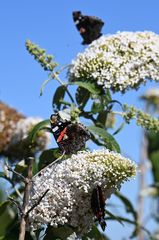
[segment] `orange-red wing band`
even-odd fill
[[[57,142],[60,142],[63,138],[66,132],[67,128],[66,126],[63,131],[62,131],[57,139]]]

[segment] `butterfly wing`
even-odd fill
[[[50,117],[50,122],[52,131],[55,139],[58,145],[61,141],[62,141],[66,134],[67,129],[68,125],[72,122],[67,120],[62,120],[58,114],[52,114]]]
[[[52,114],[50,118],[50,121],[53,134],[58,145],[61,151],[66,153],[67,154],[75,153],[80,150],[85,146],[85,142],[90,138],[90,134],[86,128],[81,124],[79,123],[71,123],[71,121],[61,119],[59,115],[57,114]]]
[[[65,151],[66,154],[70,154],[75,153],[85,147],[85,143],[90,137],[90,133],[88,131],[82,124],[78,123],[72,123],[68,125],[67,128],[66,134],[62,141],[58,144],[61,144],[59,145],[62,151]]]
[[[90,17],[88,20],[88,28],[89,36],[90,36],[85,43],[82,44],[88,44],[95,40],[99,38],[102,35],[101,30],[104,24],[104,23],[101,19],[94,17]],[[88,41],[89,43],[87,43]]]
[[[80,11],[75,11],[77,12],[73,12],[73,17],[75,24],[83,39],[82,45],[83,44],[89,44],[93,41],[100,37],[102,35],[101,30],[104,24],[104,22],[100,19],[96,17],[90,16],[86,16],[82,15]]]
[[[91,198],[91,207],[103,231],[105,230],[106,224],[104,217],[105,217],[105,198],[103,193],[101,187],[98,186],[94,189],[93,190]]]

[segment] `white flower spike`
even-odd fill
[[[92,42],[89,46],[83,53],[79,53],[76,59],[72,61],[72,64],[70,68],[68,73],[70,81],[93,81],[97,83],[97,85],[101,86],[105,89],[111,89],[115,92],[119,91],[124,92],[132,88],[137,89],[141,83],[145,83],[149,79],[159,81],[159,35],[152,32],[144,31],[146,32],[119,32],[113,35],[109,35],[103,36],[96,40]]]
[[[30,214],[30,222],[35,229],[39,227],[43,224],[49,224],[56,227],[66,224],[76,228],[77,233],[83,234],[88,232],[91,228],[94,222],[94,215],[91,206],[91,198],[94,187],[100,186],[106,199],[110,197],[112,193],[119,189],[123,182],[129,180],[129,178],[135,176],[136,172],[136,166],[133,162],[117,153],[112,152],[108,150],[97,150],[92,152],[84,151],[73,155],[69,158],[55,164],[51,164],[33,178],[33,184],[32,195],[30,201],[30,206],[32,206],[44,193],[48,188],[49,190],[38,206],[36,206]]]

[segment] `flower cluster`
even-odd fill
[[[139,125],[143,127],[147,130],[151,130],[157,133],[158,131],[159,133],[159,119],[154,117],[150,117],[152,116],[148,114],[143,112],[140,110],[138,110],[137,113],[137,125]]]
[[[120,154],[112,152],[103,149],[90,152],[87,151],[79,152],[67,159],[54,164],[53,163],[46,167],[41,172],[34,176],[32,194],[30,201],[30,206],[34,205],[44,193],[45,190],[49,189],[45,196],[37,206],[30,213],[30,222],[35,229],[39,227],[43,224],[49,224],[55,227],[66,224],[75,228],[77,233],[87,233],[91,228],[94,221],[94,216],[91,207],[91,196],[94,188],[100,185],[107,200],[113,192],[120,188],[121,184],[126,181],[131,177],[135,176],[136,172],[136,165],[128,159],[121,156]]]
[[[146,93],[142,96],[141,95],[141,99],[145,100],[148,104],[148,105],[152,105],[153,106],[159,110],[159,88],[150,88],[152,89],[148,89]]]
[[[125,111],[123,114],[123,118],[125,119],[127,123],[129,123],[131,119],[136,119],[136,124],[146,129],[147,130],[151,130],[155,132],[159,132],[159,119],[151,116],[151,115],[140,110],[135,108],[134,106],[130,106],[124,105]]]
[[[101,86],[105,89],[112,89],[114,92],[119,91],[123,92],[131,88],[137,89],[141,83],[146,83],[147,78],[158,81],[159,79],[159,36],[152,32],[148,32],[119,32],[113,35],[109,35],[103,36],[93,42],[83,53],[79,53],[76,59],[72,61],[72,65],[69,70],[68,75],[70,81],[94,81],[97,85]]]
[[[19,113],[14,109],[2,102],[0,102],[0,153],[1,155],[9,157],[9,159],[21,159],[27,155],[30,154],[32,155],[39,151],[44,150],[50,139],[49,135],[48,133],[40,132],[37,134],[37,138],[35,140],[33,148],[29,149],[28,143],[26,140],[27,137],[29,132],[34,125],[41,121],[43,119],[30,117],[27,118],[23,115]]]
[[[124,106],[124,111],[125,111],[123,115],[123,117],[127,123],[129,123],[131,119],[137,118],[136,117],[136,108],[133,106],[128,106],[126,103]]]
[[[27,40],[26,43],[26,47],[29,53],[34,56],[35,60],[37,60],[46,71],[53,71],[56,66],[58,65],[57,63],[53,61],[53,56],[51,55],[46,55],[46,51],[44,49],[38,48],[40,47],[36,45],[29,40]]]

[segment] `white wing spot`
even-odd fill
[[[78,25],[79,24],[79,20],[76,20],[75,23],[75,25]]]
[[[57,126],[53,128],[52,131],[55,132],[59,129],[58,126]]]

